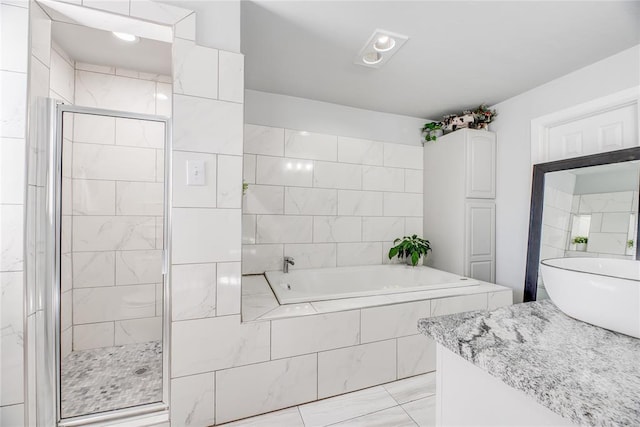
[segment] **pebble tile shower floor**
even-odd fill
[[[162,348],[159,340],[145,343],[100,348],[73,352],[62,360],[61,411],[64,418],[106,411],[162,401]]]

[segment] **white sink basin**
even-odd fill
[[[545,287],[551,299],[558,308],[568,315],[577,319],[603,328],[640,338],[640,261],[598,258],[558,258],[541,261],[541,272]]]

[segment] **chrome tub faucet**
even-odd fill
[[[285,256],[283,262],[283,273],[288,273],[289,271],[289,265],[295,265],[294,259],[293,257]]]

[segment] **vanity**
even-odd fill
[[[436,383],[436,425],[545,426],[584,425],[601,426],[640,425],[640,271],[638,193],[640,174],[640,147],[626,149],[534,165],[529,236],[523,303],[488,311],[477,311],[419,320],[419,331],[437,342]]]
[[[436,425],[501,425],[506,426],[537,425],[559,426],[570,425],[640,425],[640,340],[579,321],[564,314],[549,299],[504,307],[494,311],[478,311],[420,320],[419,331],[437,341],[437,378]]]

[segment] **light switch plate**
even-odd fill
[[[187,171],[187,186],[202,186],[206,185],[206,177],[205,162],[202,160],[188,160],[186,169]]]

